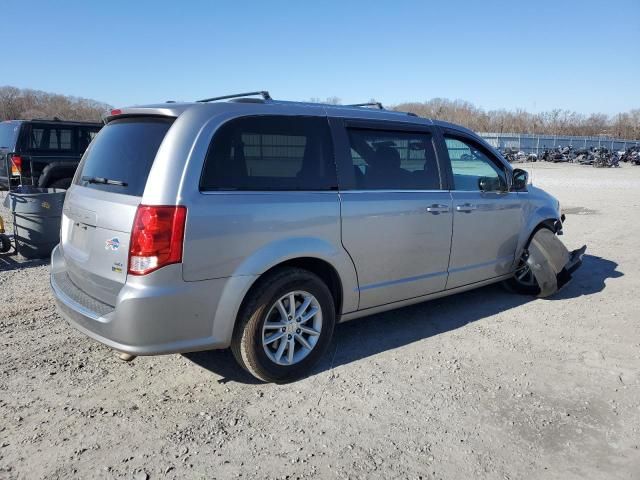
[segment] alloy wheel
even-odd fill
[[[527,261],[529,254],[525,251],[522,256],[516,269],[514,277],[514,280],[521,285],[528,287],[534,287],[538,286],[537,281]]]
[[[262,330],[262,346],[269,359],[276,364],[287,366],[296,364],[309,355],[317,343],[322,329],[322,310],[318,301],[312,294],[304,291],[293,291],[284,295],[273,304],[267,314]]]

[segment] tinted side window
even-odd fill
[[[356,189],[416,189],[421,190],[440,189],[439,173],[431,135],[427,133],[416,133],[350,128],[348,134],[351,150],[351,158],[354,168]]]
[[[452,167],[454,180],[454,189],[464,191],[480,191],[479,182],[481,178],[487,179],[492,184],[497,185],[501,184],[506,186],[506,174],[503,168],[499,164],[497,160],[493,160],[479,145],[465,139],[445,135],[445,141]]]
[[[72,127],[59,127],[51,125],[32,125],[31,127],[27,145],[28,150],[35,151],[72,151],[72,135],[73,131]]]
[[[201,190],[326,190],[337,186],[336,173],[328,124],[326,118],[282,116],[258,116],[239,118],[228,122],[221,126],[215,134],[210,145],[200,183]]]

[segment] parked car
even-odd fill
[[[68,188],[82,155],[93,138],[102,127],[101,123],[72,122],[57,120],[14,120],[0,122],[0,187],[5,188],[19,184],[45,187]]]
[[[404,113],[360,107],[274,101],[264,92],[264,99],[240,98],[225,102],[172,103],[116,109],[106,115],[106,124],[87,150],[66,195],[60,243],[52,255],[51,283],[60,311],[72,325],[96,340],[132,356],[231,348],[239,364],[264,381],[287,381],[305,374],[326,350],[337,323],[502,281],[521,293],[547,295],[556,291],[579,265],[584,249],[569,254],[556,238],[563,221],[558,200],[528,183],[526,171],[514,169],[491,147],[471,131],[457,125],[420,118]]]

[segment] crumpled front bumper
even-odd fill
[[[565,246],[552,231],[542,228],[535,233],[529,245],[527,262],[540,288],[539,297],[547,297],[554,294],[572,279],[572,273],[580,267],[586,249],[586,245],[570,253]]]

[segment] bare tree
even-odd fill
[[[20,92],[20,90],[14,87],[8,86],[4,87],[0,87],[0,120],[4,120],[14,118],[18,118],[23,108],[22,104],[23,104]]]
[[[575,112],[559,109],[534,114],[521,109],[513,110],[492,110],[486,111],[466,101],[435,98],[421,103],[415,102],[405,103],[391,107],[396,110],[413,112],[418,115],[430,118],[448,121],[463,125],[475,131],[506,133],[529,133],[563,135],[594,136],[605,134],[620,138],[633,139],[640,139],[640,109],[635,109],[609,117],[601,113],[595,113],[588,116]]]
[[[56,117],[66,120],[100,121],[102,114],[111,108],[108,104],[89,99],[68,96],[27,89],[20,89],[9,86],[0,87],[0,120],[41,118],[50,119]]]
[[[640,108],[610,116],[600,113],[594,113],[587,116],[576,112],[559,109],[538,113],[531,113],[521,109],[513,110],[484,110],[467,101],[434,98],[424,102],[410,102],[390,107],[396,110],[412,112],[420,116],[448,121],[463,125],[475,131],[506,133],[529,133],[563,135],[594,136],[605,134],[619,138],[640,139]],[[0,89],[0,120],[14,119],[49,118],[57,117],[66,120],[76,120],[99,121],[103,113],[111,108],[108,104],[89,99],[74,97],[3,85]],[[342,103],[340,98],[333,96],[325,99],[315,98],[309,99],[313,102],[337,105]]]

